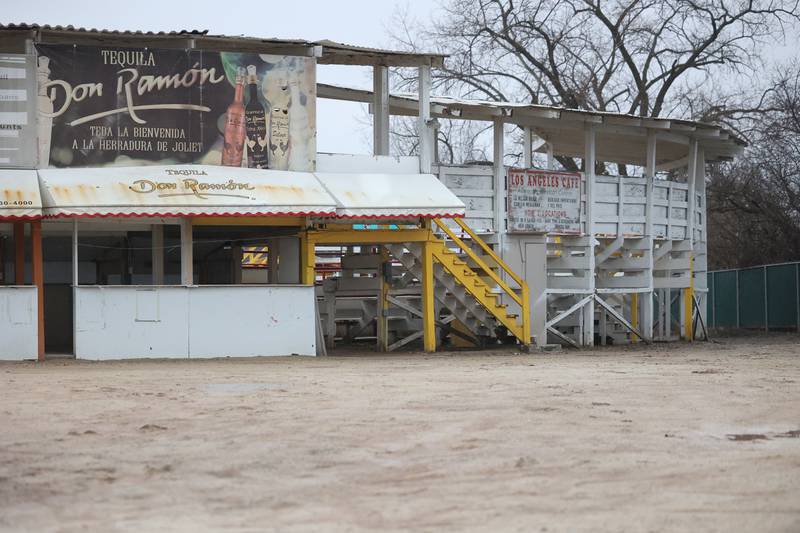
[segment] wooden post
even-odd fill
[[[429,124],[431,116],[430,111],[431,71],[430,66],[420,66],[418,70],[419,77],[418,92],[419,112],[417,129],[419,138],[419,143],[420,173],[430,173],[432,170],[433,146],[433,141]]]
[[[155,224],[151,226],[151,240],[152,244],[151,257],[152,265],[151,269],[152,285],[164,285],[164,240],[163,225],[159,224]]]
[[[498,239],[500,255],[502,259],[503,238],[505,231],[505,178],[504,155],[504,123],[499,119],[495,119],[493,123],[493,159],[494,181],[494,229]]]
[[[381,247],[381,261],[378,274],[380,278],[380,289],[376,308],[377,314],[377,338],[378,350],[384,352],[388,352],[389,342],[389,324],[388,319],[389,303],[388,299],[390,287],[391,264],[388,253],[385,247]]]
[[[390,115],[389,110],[389,74],[388,67],[376,64],[373,68],[373,94],[374,98],[373,107],[373,151],[374,155],[389,155],[389,119]]]
[[[585,231],[588,241],[586,251],[588,261],[587,274],[587,288],[592,295],[595,291],[595,269],[596,265],[595,254],[595,243],[593,194],[595,173],[596,156],[595,145],[595,132],[593,124],[585,124],[585,142],[584,171],[586,183],[586,226]],[[592,346],[594,342],[594,299],[590,299],[583,308],[583,334],[582,345],[587,346]]]
[[[435,315],[434,294],[434,273],[432,246],[430,241],[426,241],[422,243],[423,251],[423,277],[422,284],[423,336],[424,351],[428,352],[436,352],[436,346]]]
[[[693,259],[690,255],[690,286],[683,290],[683,304],[684,336],[687,341],[693,341],[693,308],[694,281],[693,280]]]
[[[301,253],[300,261],[301,271],[300,282],[305,285],[314,285],[316,276],[315,271],[316,262],[315,247],[314,241],[309,237],[307,232],[301,235],[300,255]]]
[[[24,222],[20,221],[14,223],[13,227],[15,250],[15,261],[14,265],[15,279],[15,285],[24,285],[25,281],[25,235]]]
[[[42,240],[41,220],[33,220],[31,224],[32,264],[32,275],[33,283],[37,288],[37,310],[38,332],[38,361],[45,361],[45,335],[44,312],[44,290],[43,267]]]
[[[682,329],[681,333],[685,340],[693,341],[692,321],[692,308],[694,281],[693,263],[694,259],[694,251],[696,206],[696,189],[697,165],[699,142],[691,138],[687,172],[688,176],[687,183],[687,222],[685,239],[689,241],[691,248],[689,255],[689,286],[683,289],[682,294],[683,298],[681,304],[681,321]]]
[[[185,286],[189,286],[193,284],[193,239],[192,222],[191,218],[183,217],[180,221],[181,262],[181,284]]]

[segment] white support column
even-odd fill
[[[387,66],[375,65],[373,68],[373,93],[374,97],[373,106],[373,155],[389,155],[389,71]]]
[[[502,248],[502,236],[505,231],[505,167],[503,162],[504,156],[504,125],[501,119],[495,119],[493,123],[493,159],[494,181],[494,197],[495,201],[494,218],[495,231],[499,237],[500,250]]]
[[[433,141],[431,133],[430,120],[431,119],[430,110],[431,72],[430,66],[420,66],[418,70],[419,76],[418,94],[419,107],[418,126],[420,170],[421,173],[430,173],[432,169],[433,149]]]
[[[191,218],[181,218],[180,223],[181,264],[181,285],[188,286],[193,284],[193,239],[192,222]]]
[[[695,193],[699,144],[697,140],[692,139],[690,146],[689,159],[687,171],[687,233],[686,238],[693,243],[695,238],[694,234],[695,220],[694,214],[696,207],[696,197]]]
[[[686,231],[685,240],[687,240],[692,248],[690,254],[690,265],[693,264],[695,231],[695,210],[696,200],[695,189],[697,169],[697,164],[699,144],[696,139],[690,139],[690,145],[687,172],[687,188]],[[684,296],[689,288],[682,288],[679,295],[680,323],[679,337],[688,340],[686,333],[688,324],[691,324],[692,318],[692,306]],[[694,275],[690,269],[688,283],[690,287]]]
[[[532,133],[531,128],[526,126],[523,130],[523,164],[525,168],[532,168],[533,164],[532,149]]]
[[[151,240],[152,244],[151,257],[152,266],[151,271],[153,285],[164,285],[164,242],[163,225],[159,224],[155,224],[151,226]]]
[[[700,219],[699,237],[694,247],[695,251],[695,269],[697,273],[695,280],[695,288],[702,290],[694,292],[699,304],[699,311],[702,317],[704,324],[708,324],[706,304],[708,293],[708,281],[707,276],[708,266],[707,243],[707,234],[708,228],[706,194],[706,185],[705,172],[706,168],[705,159],[705,153],[703,149],[699,149],[698,151],[695,187],[696,191],[695,198],[699,197],[699,206],[696,206],[700,212],[701,220]]]
[[[546,151],[547,163],[547,169],[551,170],[555,170],[555,160],[553,146],[552,142],[547,142],[546,147],[547,153]]]
[[[645,237],[649,243],[647,276],[649,292],[643,293],[640,297],[639,306],[641,317],[640,330],[648,341],[652,341],[653,337],[654,313],[653,295],[654,285],[653,273],[654,269],[654,233],[653,218],[654,182],[656,170],[656,155],[657,141],[656,132],[648,129],[645,173],[646,181],[645,230]]]
[[[594,187],[596,158],[595,143],[595,130],[593,124],[585,124],[585,142],[584,171],[586,183],[585,189],[586,203],[586,234],[588,241],[586,252],[588,261],[587,274],[587,289],[593,294],[595,290],[595,270],[596,266],[595,255],[594,204]],[[585,346],[592,346],[594,342],[594,302],[592,298],[583,308],[583,322],[581,343]]]
[[[76,288],[79,284],[79,258],[78,235],[78,218],[73,218],[72,237],[72,286]]]

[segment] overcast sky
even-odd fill
[[[239,35],[259,37],[297,38],[309,40],[326,39],[363,46],[392,47],[386,30],[396,9],[407,10],[413,18],[424,20],[435,14],[439,2],[435,0],[271,0],[252,1],[230,0],[194,0],[190,2],[174,0],[131,0],[123,2],[104,0],[82,0],[78,3],[61,0],[0,0],[4,8],[0,12],[0,23],[20,22],[127,30],[173,31],[183,29],[207,30],[213,34]],[[364,105],[319,99],[318,104],[318,152],[371,153],[371,131],[362,124],[366,114]],[[356,87],[371,88],[370,68],[322,65],[318,69],[318,81]],[[783,46],[768,47],[767,58],[781,61],[797,56],[798,39],[797,32],[793,32],[790,42]]]
[[[184,29],[208,30],[212,34],[239,35],[259,37],[297,38],[309,40],[329,39],[355,45],[385,47],[390,44],[386,29],[397,6],[409,10],[414,17],[424,18],[430,15],[436,4],[435,0],[285,0],[281,1],[195,0],[190,2],[173,0],[136,0],[123,2],[104,0],[82,0],[78,3],[59,0],[0,0],[3,5],[0,15],[1,23],[30,23],[124,30],[169,31]],[[371,153],[371,135],[359,121],[365,113],[361,105],[320,99],[318,103],[318,152]],[[319,66],[318,82],[371,88],[370,69],[359,67]]]

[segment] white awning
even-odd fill
[[[49,169],[39,170],[45,217],[60,217],[162,216],[167,217],[196,216],[334,216],[336,204],[312,173],[197,165]]]
[[[463,217],[465,213],[465,204],[432,174],[362,174],[340,173],[316,173],[317,177],[337,203],[336,216],[343,218],[432,218]]]
[[[13,220],[36,219],[42,217],[42,203],[37,173],[33,170],[8,170],[2,169],[0,173],[0,220]]]

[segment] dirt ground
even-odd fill
[[[590,531],[800,531],[800,338],[796,334],[724,339],[718,344],[673,344],[525,355],[513,351],[315,358],[270,358],[242,360],[0,363],[0,529],[15,531],[395,530]]]

